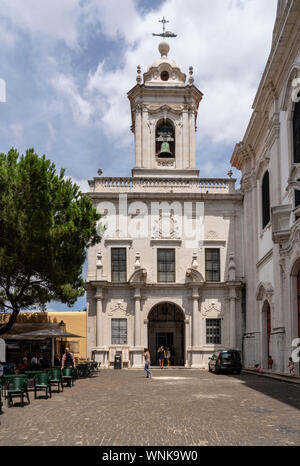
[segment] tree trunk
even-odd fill
[[[0,325],[0,335],[1,335],[8,332],[12,327],[15,322],[18,315],[20,311],[19,307],[17,305],[13,305],[13,311],[10,315],[9,321],[5,324]]]

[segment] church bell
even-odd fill
[[[162,142],[161,147],[161,149],[159,153],[158,152],[158,157],[163,158],[167,158],[174,157],[172,153],[170,151],[170,146],[168,142]]]

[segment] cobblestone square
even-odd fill
[[[216,375],[205,371],[193,370],[153,369],[153,379],[146,379],[142,370],[102,370],[97,377],[77,380],[72,388],[65,388],[63,393],[53,392],[52,399],[35,399],[30,390],[30,405],[23,408],[15,406],[8,409],[4,400],[3,413],[0,417],[0,445],[69,445],[113,445],[182,445],[186,446],[223,445],[300,445],[300,386],[250,374],[234,375]]]

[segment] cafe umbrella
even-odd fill
[[[82,338],[83,337],[66,331],[60,328],[63,328],[61,327],[49,327],[51,328],[46,328],[39,330],[28,332],[22,334],[22,339],[28,338],[32,339],[36,339],[38,340],[51,338],[52,344],[52,353],[51,360],[52,368],[54,365],[54,342],[55,338],[70,338],[74,337],[78,338]]]

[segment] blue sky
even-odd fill
[[[170,40],[169,57],[175,60],[186,75],[191,64],[194,68],[195,85],[205,94],[200,104],[197,125],[197,163],[201,177],[225,177],[230,167],[229,161],[235,144],[242,138],[251,114],[251,106],[270,50],[277,0],[161,0],[0,0],[0,77],[6,81],[6,103],[0,103],[0,152],[6,152],[14,146],[22,153],[29,147],[34,147],[37,153],[44,154],[56,163],[57,168],[66,167],[66,174],[78,182],[83,190],[87,191],[87,181],[97,174],[97,169],[102,167],[104,176],[129,176],[134,162],[133,135],[130,131],[130,108],[126,93],[136,84],[136,65],[141,65],[143,73],[159,55],[157,48],[159,39],[152,36],[152,32],[160,32],[161,26],[158,21],[163,15],[170,20],[167,29],[177,33],[179,37]],[[83,309],[86,301],[83,297],[73,308]],[[48,308],[62,310],[66,307],[52,302]]]

